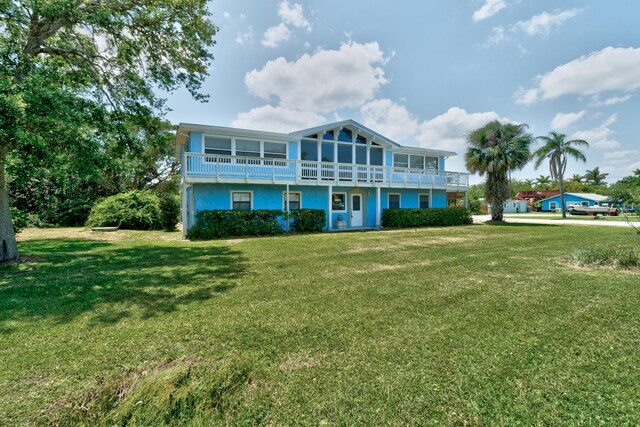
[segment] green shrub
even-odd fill
[[[23,229],[29,226],[29,214],[14,207],[10,207],[10,211],[11,219],[13,224],[14,232],[19,233]]]
[[[206,239],[236,236],[259,235],[275,235],[284,233],[284,229],[280,220],[284,214],[281,210],[203,210],[196,213],[196,222],[190,229],[188,233],[188,238]]]
[[[472,224],[472,219],[469,210],[462,208],[442,208],[420,209],[409,209],[402,208],[398,209],[383,209],[382,214],[382,225],[386,228],[404,228],[434,226],[452,226],[468,224]]]
[[[599,246],[591,246],[593,247],[582,248],[574,250],[571,255],[572,260],[579,266],[599,266],[606,267],[629,268],[640,267],[640,253],[636,250],[619,247]]]
[[[297,232],[311,232],[322,231],[326,223],[326,211],[319,209],[300,209],[296,210],[290,211],[289,216],[292,219],[291,230]]]
[[[180,219],[180,200],[178,195],[167,193],[162,193],[159,201],[160,211],[160,223],[163,229],[171,231],[176,229],[175,228]]]
[[[86,225],[90,227],[118,227],[124,229],[147,230],[157,229],[161,228],[160,213],[160,204],[158,196],[148,191],[131,191],[131,192],[120,194],[105,198],[97,203],[91,210]]]

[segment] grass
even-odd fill
[[[596,245],[583,248],[577,249],[572,252],[572,258],[575,263],[580,266],[597,266],[621,268],[633,268],[640,267],[640,252],[634,249],[617,247]]]
[[[203,242],[183,241],[176,233],[148,232],[91,233],[78,229],[27,230],[19,236],[24,262],[0,266],[0,425],[30,424],[83,425],[257,425],[401,425],[558,425],[565,424],[636,425],[640,422],[640,316],[639,270],[578,268],[571,259],[572,251],[596,240],[626,250],[638,247],[638,237],[628,229],[543,225],[509,224],[378,232],[310,235]]]
[[[550,220],[561,220],[563,219],[561,214],[556,215],[548,214],[542,214],[529,213],[525,214],[504,214],[505,218],[522,218],[527,219]],[[619,221],[625,222],[628,220],[623,216],[598,216],[597,218],[593,216],[583,215],[572,215],[568,213],[566,219],[577,220],[583,220],[592,221],[596,220],[601,221],[601,220],[618,222]],[[630,216],[631,220],[635,222],[639,218],[636,216]]]

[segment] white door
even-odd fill
[[[351,194],[351,227],[359,227],[363,226],[362,198],[360,194]]]

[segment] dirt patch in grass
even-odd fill
[[[435,245],[459,244],[472,240],[467,237],[439,237],[441,238],[423,239],[425,238],[415,239],[405,239],[394,241],[390,240],[386,240],[375,245],[356,247],[346,250],[345,253],[349,254],[353,254],[369,252],[388,251],[396,249],[406,250],[407,248],[420,247],[426,247]]]
[[[306,354],[294,353],[288,355],[285,361],[280,365],[280,369],[286,371],[290,371],[300,369],[304,369],[319,366],[321,362],[322,357],[318,355],[312,356]]]

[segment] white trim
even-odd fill
[[[328,210],[327,208],[328,215],[327,230],[331,230],[333,226],[333,216],[332,203],[333,186],[329,184],[328,189]]]
[[[349,213],[349,227],[364,227],[366,222],[366,218],[365,199],[366,199],[365,194],[359,191],[354,191],[349,194],[349,200],[350,204]],[[360,198],[360,211],[359,209],[361,220],[361,225],[353,225],[353,197],[356,196]]]
[[[549,204],[549,209],[552,210],[557,210],[558,208],[558,202],[554,201],[550,201]]]
[[[376,227],[381,227],[381,189],[380,187],[376,187]]]
[[[233,190],[235,191],[230,191],[230,210],[233,210],[233,195],[236,193],[249,193],[250,195],[250,210],[254,210],[254,194],[253,190]]]
[[[331,192],[330,205],[331,203],[332,208],[332,212],[341,212],[339,213],[347,212],[348,210],[348,205],[347,203],[348,199],[347,195],[348,196],[346,192]],[[345,206],[344,210],[337,210],[333,209],[333,195],[338,195],[336,194],[340,194],[344,195],[345,205]]]
[[[253,138],[241,136],[233,136],[209,133],[201,133],[201,154],[207,154],[205,151],[205,137],[211,137],[225,139],[229,139],[231,142],[231,156],[236,156],[236,143],[237,139],[244,140],[254,141],[259,142],[260,157],[251,157],[249,158],[262,159],[274,159],[270,157],[268,158],[264,157],[264,144],[265,142],[281,144],[285,144],[285,158],[280,160],[289,160],[289,142],[285,142],[277,140],[263,139],[257,138]],[[215,154],[211,154],[211,156],[215,156]]]
[[[428,209],[432,208],[432,193],[430,189],[429,193],[418,193],[418,208],[420,208],[420,196],[427,196],[428,198]]]
[[[302,192],[300,191],[288,191],[289,195],[294,194],[298,194],[299,196],[299,200],[300,210],[302,207]],[[285,201],[285,195],[287,194],[287,190],[286,190],[282,192],[282,198],[283,210],[288,210]]]
[[[389,197],[393,195],[397,195],[399,198],[399,208],[401,208],[402,204],[402,194],[400,193],[388,193],[387,196],[387,207],[390,208],[390,204]]]

